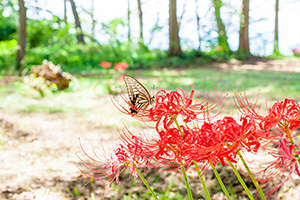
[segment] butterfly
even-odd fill
[[[126,85],[129,98],[131,104],[130,110],[131,114],[136,114],[138,113],[140,109],[145,109],[154,102],[154,95],[152,98],[148,91],[139,81],[132,77],[127,75],[125,75],[123,79]]]

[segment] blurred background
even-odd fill
[[[231,96],[236,91],[245,92],[254,103],[259,93],[258,103],[265,109],[274,102],[287,98],[300,99],[300,25],[300,1],[296,0],[171,0],[167,1],[149,0],[0,0],[0,160],[2,164],[0,174],[0,199],[99,199],[103,191],[104,180],[93,182],[82,188],[90,180],[82,176],[77,166],[81,167],[82,163],[76,154],[83,157],[78,138],[87,152],[102,155],[104,150],[108,153],[119,140],[118,127],[122,127],[122,121],[134,133],[148,132],[149,128],[129,117],[121,114],[113,105],[109,95],[118,95],[115,88],[121,86],[126,91],[122,76],[127,74],[137,78],[153,95],[161,89],[174,90],[179,87],[188,93],[194,88],[200,98],[213,91],[225,90],[228,95],[225,101],[227,108],[223,114],[235,115],[238,113]],[[155,187],[160,194],[161,199],[184,199],[186,194],[184,184],[180,183],[176,174],[169,172],[152,172],[149,181],[160,185]],[[111,199],[149,199],[150,195],[143,186],[125,174],[121,179],[126,183],[120,186],[113,184],[112,189],[106,191],[104,198]],[[245,195],[237,186],[235,178],[231,179],[226,168],[221,168],[224,180],[231,189],[231,195],[237,199],[247,199]],[[292,198],[299,193],[295,188],[299,181],[294,181],[281,188],[273,195],[272,199]],[[188,174],[195,183],[193,189],[198,199],[204,198],[197,181],[196,174]],[[222,199],[221,191],[215,182],[210,189],[217,199]],[[208,172],[207,180],[215,181]],[[273,183],[264,187],[266,191],[271,188]]]

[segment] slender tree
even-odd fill
[[[249,27],[249,6],[250,0],[243,0],[242,3],[241,16],[240,23],[239,40],[239,46],[238,51],[241,53],[246,54],[250,54],[249,41],[249,35],[248,31]]]
[[[63,0],[64,2],[64,21],[66,25],[67,23],[67,0]]]
[[[178,28],[180,28],[181,23],[183,19],[184,15],[186,11],[186,8],[187,0],[184,0],[182,8],[182,12],[181,15],[178,20]]]
[[[24,60],[26,52],[25,50],[26,48],[26,37],[27,33],[26,28],[26,10],[24,0],[20,0],[18,1],[19,5],[19,17],[18,36],[18,44],[17,48],[16,65],[16,69],[21,73]]]
[[[212,0],[213,6],[215,10],[215,16],[217,24],[218,32],[218,45],[221,46],[223,51],[225,52],[229,52],[230,50],[228,42],[228,39],[226,33],[225,26],[222,20],[221,16],[221,12],[220,12],[222,5],[222,0]]]
[[[274,0],[276,1],[275,4],[275,24],[274,39],[274,47],[273,54],[280,54],[279,50],[278,39],[278,20],[279,4],[279,0]]]
[[[91,8],[90,12],[92,23],[92,28],[91,32],[92,38],[95,38],[95,29],[96,21],[94,17],[94,0],[91,0]]]
[[[168,56],[180,56],[183,54],[180,45],[179,31],[177,17],[176,11],[177,12],[176,4],[176,0],[169,0],[169,45]]]
[[[196,20],[197,26],[198,42],[198,46],[197,51],[200,52],[201,50],[201,42],[200,27],[200,18],[198,12],[198,0],[195,0],[195,8]]]
[[[141,1],[139,0],[137,0],[138,7],[139,23],[139,43],[141,47],[144,47],[143,30],[143,14],[141,5]]]
[[[130,9],[130,0],[127,0],[127,16],[128,30],[128,39],[129,43],[131,40],[131,36],[130,21],[130,12],[131,14]]]
[[[74,17],[75,22],[76,34],[77,39],[78,43],[83,43],[83,44],[85,43],[84,40],[83,34],[80,21],[79,18],[76,8],[76,4],[75,4],[74,0],[69,0],[70,4],[71,4],[72,10]]]

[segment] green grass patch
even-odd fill
[[[147,77],[149,78],[142,81],[142,82],[150,91],[154,84],[156,89],[161,89],[172,90],[179,87],[189,92],[193,88],[198,91],[204,92],[209,92],[215,88],[218,90],[224,90],[228,92],[240,91],[241,92],[245,91],[257,94],[261,89],[261,95],[267,96],[272,99],[292,98],[296,100],[300,99],[300,73],[282,72],[260,71],[247,71],[219,70],[221,69],[211,68],[201,68],[185,69],[173,70],[167,69],[163,70],[141,71],[130,71],[129,74],[138,78],[141,77]]]
[[[196,90],[198,94],[201,93],[205,94],[213,90],[224,90],[228,93],[232,93],[235,91],[246,91],[249,96],[256,96],[260,92],[260,96],[268,101],[279,100],[286,98],[292,98],[296,100],[300,100],[300,77],[299,73],[264,71],[244,71],[222,70],[213,67],[209,68],[168,69],[156,70],[130,70],[126,73],[135,77],[153,94],[153,89],[158,90],[162,89],[167,90],[173,90],[179,87],[189,92],[192,88]],[[108,86],[113,89],[121,85],[125,91],[126,90],[123,82],[118,82],[115,80],[108,80],[104,78],[103,74],[95,74],[95,75],[83,77],[77,77],[77,81],[73,82],[68,90],[62,91],[51,93],[51,92],[42,97],[25,82],[19,81],[15,81],[8,85],[0,86],[0,109],[16,109],[25,112],[65,113],[66,112],[89,112],[92,110],[88,103],[94,98],[108,94]]]
[[[64,113],[65,111],[65,106],[61,105],[56,105],[52,106],[46,105],[40,105],[31,104],[27,105],[24,109],[21,110],[24,112],[37,112],[54,113]]]

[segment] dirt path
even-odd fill
[[[240,70],[251,70],[262,71],[260,70],[269,71],[274,71],[295,72],[300,72],[300,58],[292,58],[294,59],[287,58],[280,60],[276,60],[261,58],[255,57],[251,57],[247,59],[242,61],[241,61],[233,59],[228,63],[220,63],[215,65],[223,69]]]
[[[103,120],[96,115],[102,113],[105,118],[105,114],[101,110],[103,106],[102,102],[107,102],[108,95],[103,98],[95,99],[93,106],[98,108],[93,116],[88,116],[70,113],[57,113],[51,114],[39,113],[13,112],[2,110],[0,112],[0,133],[1,141],[5,141],[1,145],[0,163],[2,163],[0,173],[0,199],[70,199],[72,195],[72,187],[75,187],[74,183],[81,181],[81,185],[78,184],[79,189],[86,180],[82,180],[80,171],[76,167],[82,163],[74,153],[81,153],[78,137],[80,137],[83,145],[91,154],[91,146],[99,147],[101,139],[108,149],[119,140],[117,130],[113,125],[105,126]],[[110,106],[105,105],[110,109],[115,109]]]

